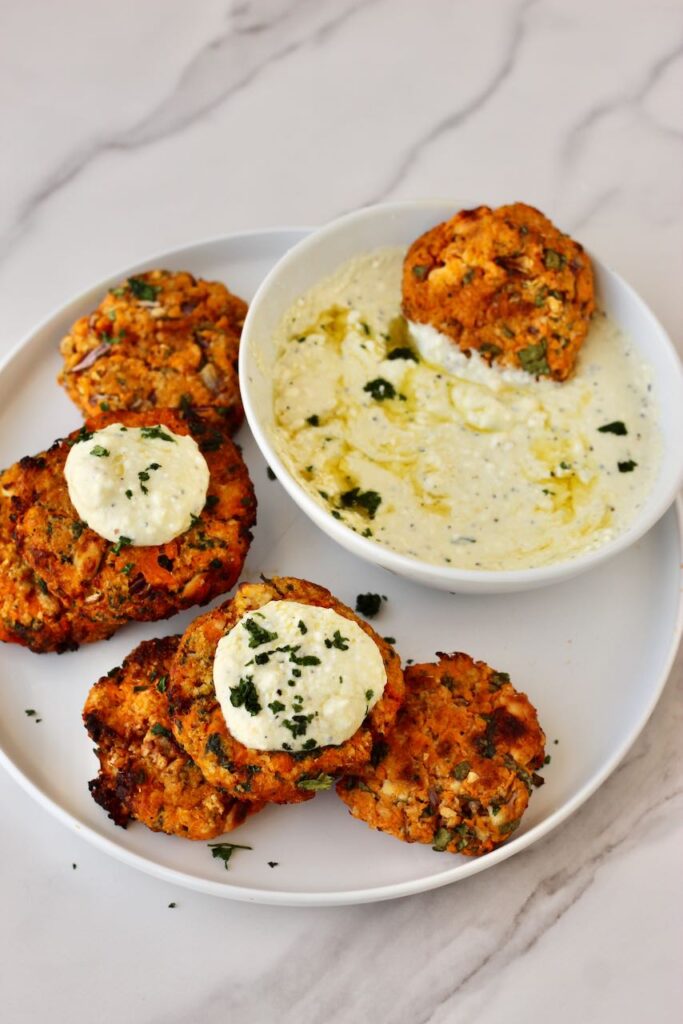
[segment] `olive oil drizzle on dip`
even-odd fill
[[[307,751],[328,745],[339,745],[354,734],[382,695],[386,684],[386,672],[379,648],[358,624],[330,609],[292,601],[272,601],[243,617],[218,643],[214,661],[214,687],[227,727],[234,738],[249,748],[263,750]]]
[[[81,520],[106,540],[138,546],[165,544],[189,528],[204,506],[209,483],[209,468],[193,437],[175,433],[166,426],[130,427],[114,423],[79,440],[72,446],[67,458],[64,471],[70,498]]]
[[[616,326],[600,312],[595,316],[572,378],[563,384],[490,365],[474,353],[470,359],[432,328],[408,325],[400,315],[402,249],[384,249],[357,257],[311,290],[290,309],[279,328],[273,369],[275,442],[284,463],[306,490],[346,526],[401,553],[441,565],[493,571],[543,566],[600,546],[625,528],[647,496],[660,464],[661,444],[651,392],[651,374]]]

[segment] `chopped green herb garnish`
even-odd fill
[[[428,275],[429,271],[428,267],[424,265],[414,265],[411,269],[413,275],[416,279],[420,281],[424,281]]]
[[[114,545],[113,544],[112,550],[115,555],[118,555],[123,547],[130,546],[132,543],[132,539],[123,535],[122,534]]]
[[[121,568],[121,572],[128,576],[134,567],[134,563],[128,562]]]
[[[319,426],[320,420],[319,422],[319,417],[316,413],[306,418],[306,422],[310,425],[315,427]]]
[[[25,710],[25,715],[28,717],[35,717],[36,713],[35,709],[29,708]]]
[[[623,421],[613,421],[598,428],[598,432],[607,433],[611,433],[620,436],[625,436],[628,432],[626,427]]]
[[[175,909],[177,906],[176,902],[171,902],[168,904],[168,908],[171,909]]]
[[[371,490],[365,491],[361,491],[359,487],[355,487],[340,495],[340,500],[343,507],[359,509],[367,513],[370,519],[373,519],[382,501],[382,499],[378,492]]]
[[[133,494],[132,490],[128,489],[125,491],[125,495],[129,500],[132,499]]]
[[[175,443],[175,439],[159,425],[155,426],[141,428],[141,437],[149,439],[160,439],[168,442]]]
[[[383,378],[378,377],[365,384],[363,390],[371,394],[372,398],[377,401],[383,401],[387,399],[393,399],[396,395],[396,391],[392,383]]]
[[[258,692],[253,682],[253,676],[249,675],[240,679],[238,685],[230,688],[230,702],[233,707],[244,707],[247,712],[252,716],[258,714],[262,709],[258,696]]]
[[[275,715],[285,710],[286,705],[281,702],[277,700],[275,700],[267,705],[271,712]]]
[[[173,738],[171,731],[160,723],[155,723],[151,728],[152,735],[161,736],[171,739]]]
[[[322,664],[320,660],[317,656],[311,655],[306,655],[298,657],[295,650],[290,651],[290,661],[297,665],[306,666],[314,666]]]
[[[638,466],[637,462],[631,460],[627,460],[618,462],[618,469],[620,473],[624,473],[631,472]]]
[[[127,283],[130,290],[137,299],[144,301],[156,301],[158,294],[162,288],[150,284],[140,278],[134,277],[130,277]],[[120,290],[118,289],[112,293],[117,294]]]
[[[225,869],[228,870],[228,863],[235,849],[253,850],[251,846],[226,842],[219,843],[211,843],[207,844],[211,850],[213,858],[223,860]]]
[[[76,520],[71,525],[71,530],[73,535],[76,540],[81,536],[83,532],[89,525],[84,521]]]
[[[521,366],[528,373],[537,376],[543,374],[549,374],[549,367],[546,354],[547,349],[545,340],[536,344],[528,346],[518,351],[517,355]]]
[[[268,479],[272,481],[276,479],[276,476],[270,466],[267,466],[266,469]]]
[[[432,849],[438,852],[444,852],[454,837],[454,832],[441,826],[434,835],[433,840],[433,845]]]
[[[339,630],[336,630],[332,639],[326,638],[325,641],[325,645],[328,649],[335,648],[344,651],[348,650],[349,646],[349,639],[342,636]]]
[[[109,407],[109,403],[105,401],[100,401],[99,406],[100,410],[104,412],[109,411],[110,405]]]
[[[489,678],[489,689],[492,691],[497,691],[505,684],[510,682],[510,677],[508,673],[504,672],[493,672]]]
[[[297,787],[309,791],[324,791],[330,789],[334,782],[334,777],[328,774],[321,773],[315,778],[303,777],[297,781]]]
[[[479,346],[479,352],[486,355],[490,355],[492,359],[502,354],[502,348],[494,343],[484,342]]]
[[[418,362],[419,358],[411,348],[406,346],[407,347],[397,347],[388,352],[386,356],[387,360],[398,360],[396,359],[409,360]]]
[[[96,445],[90,450],[90,454],[96,457],[107,457],[111,453],[107,449],[100,445]]]
[[[304,620],[299,620],[297,625],[300,632],[300,633],[305,634],[308,632],[308,628],[304,622],[302,621]]]
[[[372,593],[358,594],[356,598],[355,610],[367,618],[374,618],[378,613],[380,609],[382,599],[380,594]]]
[[[243,627],[250,633],[249,648],[255,648],[265,643],[268,643],[277,639],[278,635],[276,632],[272,632],[264,628],[252,619],[248,619],[243,622]]]
[[[133,687],[133,692],[136,693],[140,692],[144,692],[148,690],[148,686],[146,685],[139,685]]]
[[[395,645],[396,643],[396,638],[392,636],[386,636],[382,638],[387,644],[391,645]]]
[[[167,689],[167,678],[169,678],[165,675],[159,678],[156,685],[157,690],[161,693],[165,693]]]
[[[548,269],[560,270],[566,265],[566,256],[552,249],[548,248],[544,250],[544,266]]]
[[[308,726],[315,716],[312,714],[304,715],[299,713],[292,715],[291,720],[287,719],[282,722],[282,725],[289,730],[294,738],[306,735]]]
[[[260,665],[269,663],[270,657],[270,652],[262,652],[255,655],[254,660],[255,664]]]
[[[374,695],[374,690],[370,689],[369,689],[365,691],[365,698],[368,703],[371,700]]]
[[[453,773],[456,780],[461,781],[467,778],[471,770],[470,762],[466,761],[462,761],[455,766]]]

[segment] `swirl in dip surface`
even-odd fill
[[[353,530],[396,551],[434,564],[493,571],[532,568],[571,558],[603,544],[625,529],[645,500],[659,469],[661,446],[649,370],[614,323],[600,312],[595,316],[572,378],[563,384],[487,364],[475,353],[469,359],[441,334],[424,325],[407,325],[400,315],[403,249],[374,250],[349,262],[297,301],[279,327],[273,381],[276,447],[291,474],[321,504]]]
[[[218,643],[214,661],[214,687],[227,727],[234,738],[249,748],[263,750],[305,751],[343,743],[357,731],[368,713],[382,696],[386,683],[386,672],[380,651],[372,639],[354,622],[329,609],[303,603],[284,601],[271,601],[242,617]]]
[[[157,545],[169,542],[189,528],[204,506],[209,483],[209,468],[193,437],[175,433],[166,426],[128,427],[114,422],[73,445],[67,457],[64,472],[71,501],[82,520],[99,535],[112,542],[123,539],[134,546]]]

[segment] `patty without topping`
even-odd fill
[[[74,616],[110,631],[129,620],[149,621],[164,618],[195,604],[202,604],[232,588],[240,574],[249,546],[256,513],[256,502],[248,471],[222,417],[213,409],[192,410],[184,419],[177,410],[154,410],[142,413],[126,412],[103,414],[88,421],[83,431],[94,431],[116,421],[130,427],[165,425],[178,434],[192,434],[208,462],[210,479],[206,505],[199,518],[189,529],[170,542],[156,546],[121,546],[107,541],[82,522],[70,500],[63,469],[71,445],[84,435],[80,431],[54,443],[46,453],[21,459],[16,487],[16,527],[23,558],[53,593],[68,605]]]
[[[60,343],[65,366],[57,378],[86,417],[108,410],[146,410],[154,408],[175,408],[184,403],[222,407],[231,431],[237,429],[243,417],[237,372],[239,340],[248,305],[220,283],[196,279],[189,273],[156,269],[135,275],[109,291],[94,313],[79,319]]]
[[[419,237],[410,247],[403,263],[403,312],[409,320],[430,325],[453,340],[466,355],[475,349],[488,361],[523,369],[535,376],[549,376],[562,382],[571,374],[579,350],[585,338],[595,306],[593,276],[590,259],[579,244],[558,230],[541,212],[520,202],[493,210],[486,206],[462,211]]]
[[[405,841],[432,844],[436,850],[475,856],[486,853],[507,840],[516,829],[527,806],[532,786],[543,782],[534,772],[543,765],[545,736],[538,722],[537,714],[526,695],[515,690],[508,677],[461,653],[438,654],[439,663],[414,665],[405,671],[406,697],[391,734],[374,746],[371,764],[340,781],[336,790],[353,815],[372,827]]]
[[[297,803],[311,798],[317,789],[328,788],[334,776],[359,769],[370,757],[373,741],[386,735],[392,726],[403,698],[404,686],[399,656],[370,627],[324,588],[303,580],[285,577],[272,579],[260,584],[242,583],[232,600],[196,619],[184,633],[171,667],[169,686],[169,704],[174,732],[178,740],[197,763],[207,780],[240,798],[280,803]],[[290,600],[332,609],[340,615],[357,623],[378,646],[387,672],[387,681],[384,693],[355,734],[340,746],[326,746],[310,752],[291,754],[284,751],[263,751],[245,747],[230,734],[216,696],[213,680],[213,663],[218,641],[245,615],[272,600]]]
[[[99,776],[89,783],[90,792],[97,803],[104,808],[116,824],[125,827],[132,818],[152,829],[194,840],[208,840],[236,828],[248,815],[260,809],[259,804],[238,802],[205,781],[199,769],[173,738],[165,693],[170,661],[178,645],[179,636],[142,642],[124,661],[122,666],[105,675],[91,688],[84,706],[83,717],[88,733],[98,746],[96,752],[100,762]]]

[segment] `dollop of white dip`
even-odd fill
[[[368,713],[382,696],[387,678],[382,656],[375,642],[354,622],[329,609],[292,601],[269,601],[257,611],[248,613],[219,641],[215,656],[213,674],[215,690],[228,729],[234,738],[249,748],[263,750],[303,751],[343,743],[357,731]]]
[[[204,507],[209,483],[209,468],[193,437],[176,434],[166,426],[130,427],[115,422],[74,444],[67,458],[64,471],[70,499],[81,519],[99,535],[113,542],[124,540],[134,546],[159,545],[169,542],[187,530]]]

